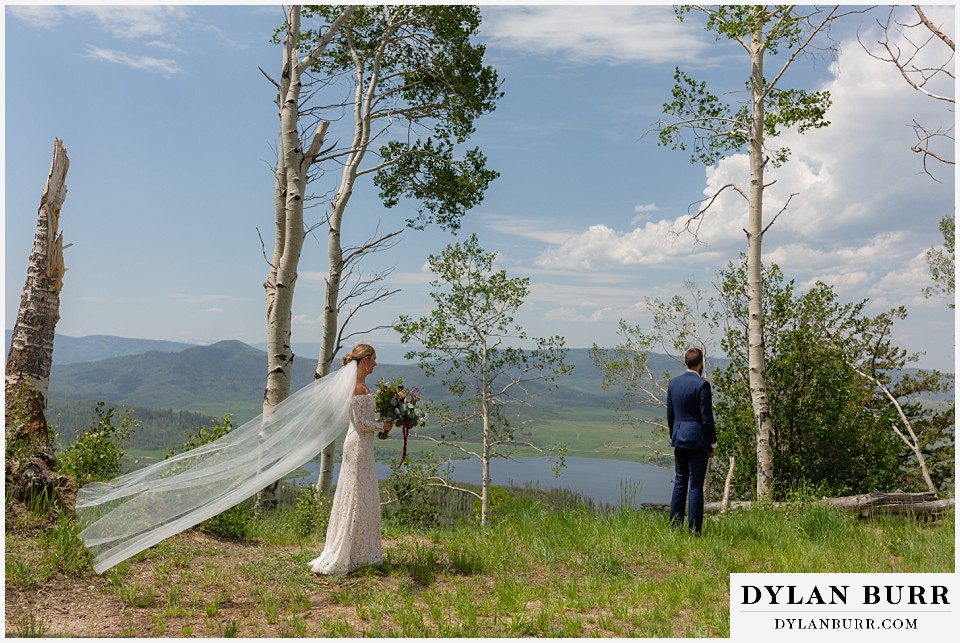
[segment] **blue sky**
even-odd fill
[[[274,91],[257,67],[277,75],[281,51],[268,40],[284,18],[280,6],[70,6],[5,6],[5,325],[15,322],[39,201],[56,136],[64,140],[71,162],[62,217],[67,267],[58,332],[73,336],[101,334],[205,343],[230,338],[254,344],[265,340],[264,283],[266,271],[258,228],[269,248],[272,242],[274,149],[278,131]],[[700,245],[688,235],[677,236],[691,205],[730,180],[745,182],[746,156],[734,155],[711,169],[691,164],[686,154],[657,146],[650,130],[670,96],[675,65],[723,92],[740,89],[749,65],[737,48],[718,44],[695,20],[679,23],[667,6],[484,5],[481,39],[506,91],[496,111],[480,119],[472,143],[482,148],[500,174],[483,203],[468,214],[458,238],[437,229],[407,232],[398,247],[369,261],[368,269],[396,266],[388,284],[404,292],[360,317],[355,330],[390,323],[401,313],[421,315],[430,310],[426,256],[474,231],[511,276],[530,277],[531,294],[517,319],[532,336],[563,334],[569,346],[614,345],[618,319],[643,323],[645,297],[669,298],[690,278],[708,290],[717,270],[744,250],[745,207],[737,198],[722,198],[700,229]],[[955,208],[954,172],[937,168],[935,181],[923,174],[909,122],[953,123],[945,106],[909,90],[893,69],[867,56],[855,38],[873,42],[877,12],[836,25],[839,58],[801,59],[787,78],[788,85],[832,91],[831,127],[802,135],[784,135],[794,160],[769,175],[768,212],[775,213],[790,194],[797,194],[765,238],[765,254],[803,287],[817,279],[832,283],[845,301],[869,298],[871,314],[904,303],[911,313],[896,336],[907,350],[925,352],[922,365],[954,370],[955,323],[945,301],[925,299],[920,291],[930,282],[923,253],[942,242],[936,223]],[[323,233],[305,243],[296,295],[294,342],[319,342],[326,254]],[[394,229],[415,210],[412,203],[385,210],[370,179],[358,183],[343,226],[346,244],[363,242],[374,229]],[[955,34],[952,6],[929,10]],[[398,341],[391,332],[367,336],[372,343]],[[320,210],[307,211],[308,222],[320,220]]]

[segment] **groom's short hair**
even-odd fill
[[[694,347],[687,350],[684,356],[684,362],[686,367],[691,370],[700,365],[703,361],[703,353],[701,349]]]

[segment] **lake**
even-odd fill
[[[618,506],[625,504],[638,506],[642,503],[669,504],[673,485],[673,469],[635,462],[579,457],[566,457],[566,466],[559,477],[554,476],[552,468],[557,458],[534,458],[494,459],[490,465],[492,483],[496,485],[537,485],[541,489],[565,488],[598,502]],[[481,462],[475,458],[450,462],[450,479],[479,485],[481,476]],[[317,483],[320,463],[314,461],[302,466],[309,474],[287,480],[298,484]],[[391,471],[389,464],[377,463],[378,478],[387,479]],[[334,482],[339,474],[340,464],[336,463],[334,471]]]

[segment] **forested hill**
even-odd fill
[[[215,416],[231,413],[240,422],[260,413],[266,373],[266,352],[232,339],[208,346],[194,346],[174,353],[155,351],[85,363],[54,364],[50,388],[51,398],[63,400],[103,400],[111,405],[116,405],[188,410]],[[617,389],[602,390],[600,373],[592,363],[587,349],[571,349],[567,361],[575,366],[572,373],[558,380],[558,389],[548,394],[542,384],[530,387],[535,408],[594,408],[608,405],[621,395]],[[439,402],[448,401],[449,395],[438,378],[426,378],[418,366],[380,363],[369,383],[373,384],[381,378],[392,380],[400,376],[408,386],[420,388],[424,397]],[[314,357],[300,357],[294,360],[293,389],[298,389],[311,381],[316,362]],[[665,356],[655,354],[650,357],[656,371],[677,370],[674,362]]]

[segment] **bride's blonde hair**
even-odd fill
[[[343,356],[342,363],[345,366],[352,361],[359,361],[376,353],[373,347],[367,344],[358,344],[353,348],[351,352]]]

